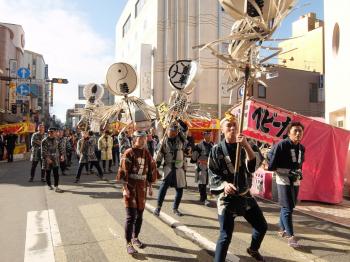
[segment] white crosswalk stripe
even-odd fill
[[[27,213],[27,217],[26,238],[25,247],[24,262],[48,262],[55,261],[55,257],[54,246],[56,246],[57,251],[57,255],[60,259],[60,261],[65,261],[65,256],[64,251],[61,247],[61,239],[59,231],[57,224],[55,213],[53,210],[42,210],[40,211],[31,211]]]

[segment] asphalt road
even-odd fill
[[[27,182],[31,163],[25,160],[12,163],[0,163],[0,262],[35,261],[75,261],[136,261],[140,260],[155,261],[212,261],[212,256],[202,248],[176,234],[173,229],[145,210],[144,221],[140,237],[148,246],[133,257],[126,254],[124,230],[125,213],[120,186],[114,182],[115,173],[105,175],[110,181],[100,181],[95,175],[82,175],[80,184],[73,184],[76,166],[67,172],[71,175],[59,177],[63,193],[56,193],[40,182],[38,169],[33,183]],[[276,205],[266,202],[259,202],[270,227],[261,248],[261,253],[270,261],[350,261],[350,230],[298,213],[294,215],[295,229],[302,245],[298,250],[289,247],[284,239],[279,238],[276,234],[279,211]],[[214,199],[211,207],[202,206],[197,201],[199,196],[193,181],[193,173],[188,173],[188,189],[186,189],[180,209],[186,216],[179,218],[170,213],[175,190],[169,189],[162,211],[176,219],[182,224],[215,243],[218,235],[218,224]],[[254,261],[244,252],[250,241],[251,227],[242,219],[237,219],[233,240],[229,250],[241,261]],[[155,196],[147,201],[154,206]]]

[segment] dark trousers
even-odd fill
[[[40,161],[40,167],[42,166],[42,162],[41,160],[39,161],[32,161],[31,171],[30,176],[30,178],[34,178],[35,174],[35,171],[38,164]],[[44,179],[45,177],[45,170],[41,168],[41,179]]]
[[[280,216],[280,226],[281,230],[286,231],[286,232],[288,236],[294,236],[293,222],[292,220],[293,208],[285,207],[281,207]]]
[[[82,170],[84,167],[88,169],[89,165],[89,163],[93,166],[95,166],[97,170],[100,177],[104,176],[103,175],[103,173],[98,161],[92,161],[88,163],[80,163],[78,169],[77,176],[76,174],[76,179],[78,179],[79,181],[81,174]]]
[[[13,162],[13,158],[14,148],[7,148],[7,154],[8,162]]]
[[[143,218],[143,213],[144,209],[140,210],[136,208],[126,208],[126,213],[125,232],[125,238],[128,244],[130,242],[132,238],[138,238],[141,229]]]
[[[57,187],[59,183],[59,168],[58,166],[56,167],[52,167],[45,171],[46,173],[46,181],[48,186],[51,186],[51,170],[53,171],[54,179],[54,186]]]
[[[112,160],[102,160],[102,164],[104,171],[106,168],[106,161],[109,161],[108,166],[109,164],[109,169],[111,169],[112,164]]]
[[[205,184],[198,184],[198,188],[200,195],[200,202],[205,202],[203,201],[207,200],[207,185]]]
[[[231,241],[234,228],[234,220],[235,218],[232,213],[226,208],[224,208],[222,215],[218,215],[220,227],[220,233],[219,238],[217,242],[214,262],[224,262],[226,257],[229,246]],[[247,210],[244,216],[243,216],[249,224],[251,224],[253,228],[252,238],[250,248],[256,252],[259,248],[267,230],[267,223],[259,206],[255,204],[251,209]]]
[[[67,155],[67,166],[71,166],[72,153],[70,152],[68,152]]]
[[[120,162],[119,157],[119,149],[112,149],[113,164],[118,167]]]
[[[65,169],[66,171],[66,165],[67,167],[66,161],[61,161],[60,164],[60,168],[63,175],[64,173]]]
[[[162,182],[160,186],[158,194],[158,198],[157,203],[158,207],[162,207],[166,194],[168,187],[169,189],[170,183],[170,173]],[[183,192],[183,188],[175,188],[176,192],[176,193],[173,205],[173,209],[178,209],[180,203],[182,198]]]

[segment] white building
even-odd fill
[[[350,92],[348,76],[349,76],[349,72],[348,65],[350,57],[350,50],[348,46],[350,39],[350,18],[348,12],[350,8],[350,2],[345,0],[338,0],[336,5],[332,0],[324,0],[325,32],[325,51],[326,63],[325,67],[326,73],[325,81],[326,91],[326,121],[331,124],[340,127],[345,128],[350,130]]]
[[[348,13],[350,9],[350,1],[344,0],[337,0],[336,2],[331,0],[324,0],[325,35],[325,91],[325,111],[326,121],[332,125],[350,130],[350,95],[349,72],[350,50],[348,45],[350,42],[350,17]],[[350,195],[350,151],[348,155],[347,173],[345,176],[345,184],[348,188],[344,193]]]
[[[233,21],[222,9],[219,1],[207,0],[129,0],[126,5],[116,25],[116,61],[129,63],[136,69],[139,79],[138,87],[135,91],[135,95],[147,99],[153,99],[155,105],[168,100],[172,90],[168,81],[168,69],[177,59],[192,59],[196,60],[205,67],[219,67],[219,60],[206,51],[200,52],[198,48],[193,47],[213,41],[229,34]],[[224,82],[223,72],[216,69],[204,69],[199,82],[192,96],[192,102],[197,103],[201,102],[202,109],[211,112],[214,117],[222,114],[218,104],[228,104],[228,94],[219,95]]]

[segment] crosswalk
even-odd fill
[[[27,224],[24,262],[56,262],[79,261],[106,261],[110,262],[115,261],[121,261],[126,262],[138,260],[157,261],[164,261],[163,259],[175,261],[208,261],[212,261],[211,257],[196,245],[175,234],[173,230],[147,211],[144,212],[144,218],[143,229],[145,228],[147,232],[152,232],[141,236],[145,243],[151,243],[144,249],[138,249],[139,253],[135,256],[131,256],[126,253],[126,244],[124,238],[124,226],[122,222],[113,217],[104,205],[100,203],[81,205],[77,208],[84,221],[86,229],[94,236],[95,243],[85,243],[83,239],[81,243],[74,243],[75,248],[87,249],[79,252],[83,254],[88,254],[88,256],[79,255],[71,251],[73,245],[62,242],[61,236],[55,213],[53,209],[36,211],[31,211],[27,213]],[[103,255],[98,256],[88,252],[93,244],[97,245]],[[166,235],[166,241],[163,240]]]

